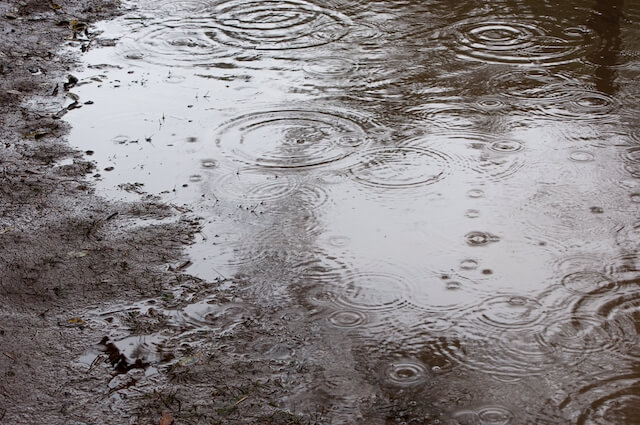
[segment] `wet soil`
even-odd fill
[[[101,329],[89,326],[82,318],[86,309],[100,302],[157,295],[181,279],[180,271],[169,271],[169,265],[180,263],[182,246],[190,241],[196,223],[189,216],[152,199],[126,204],[114,204],[96,195],[86,176],[95,169],[87,154],[73,150],[65,141],[69,126],[31,103],[34,98],[55,108],[64,109],[70,74],[74,71],[78,54],[89,45],[88,41],[73,41],[75,31],[92,22],[118,14],[116,1],[63,1],[58,2],[22,1],[5,1],[0,4],[1,27],[0,50],[0,344],[0,423],[126,423],[122,418],[131,414],[126,404],[121,409],[109,410],[106,399],[118,391],[108,387],[112,371],[105,367],[96,367],[91,374],[73,363],[91,345],[98,344],[104,335]],[[133,220],[175,217],[171,224],[155,225],[133,230],[126,224]],[[87,34],[78,33],[77,39],[88,39]],[[60,51],[64,43],[72,45],[70,49]],[[157,421],[150,415],[146,423]]]

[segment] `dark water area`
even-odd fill
[[[336,340],[346,339],[378,364],[372,378],[398,395],[427,385],[453,424],[640,424],[640,133],[640,3],[629,1],[442,1],[182,0],[144,0],[128,4],[130,11],[121,18],[101,25],[101,41],[88,52],[77,95],[94,102],[70,113],[73,144],[93,152],[99,167],[98,187],[118,198],[135,199],[140,189],[170,203],[187,205],[204,218],[204,227],[189,250],[193,264],[188,271],[206,279],[243,275],[266,304],[295,309]],[[251,314],[243,304],[217,305],[205,299],[168,311],[172,322],[217,332]],[[333,423],[351,423],[356,396],[344,396],[346,383],[326,364],[329,393],[340,394]],[[162,340],[161,334],[149,333],[149,341]],[[162,363],[159,354],[145,360]]]

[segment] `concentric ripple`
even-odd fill
[[[420,362],[410,359],[401,359],[386,366],[383,371],[383,379],[394,386],[413,386],[423,384],[429,379],[429,371],[427,367]]]
[[[538,22],[518,21],[514,18],[507,20],[479,20],[465,21],[458,24],[455,29],[455,37],[457,42],[454,47],[460,56],[464,58],[494,63],[529,65],[556,65],[576,60],[583,38],[583,34],[559,34],[555,36],[551,35],[549,31],[539,26]]]
[[[591,295],[614,289],[616,287],[616,283],[607,276],[597,272],[591,271],[583,271],[571,273],[563,277],[561,281],[564,288],[573,293],[582,295],[587,294]]]
[[[593,402],[589,410],[581,414],[577,422],[580,425],[613,425],[631,423],[640,417],[640,384],[634,387],[621,390],[603,397]]]
[[[625,165],[625,169],[632,177],[636,178],[640,178],[640,147],[635,147],[627,150],[623,156],[623,160]]]
[[[606,323],[606,321],[596,317],[572,315],[549,324],[545,327],[544,331],[539,334],[539,342],[544,346],[548,347],[554,351],[562,351],[579,354],[590,354],[611,349],[617,345],[621,336],[618,329]]]
[[[163,16],[174,16],[179,15],[192,16],[201,12],[204,12],[211,8],[214,3],[214,0],[144,0],[140,2],[139,9],[144,10],[153,11],[153,13]]]
[[[268,170],[248,168],[244,168],[224,175],[215,183],[214,190],[215,194],[233,199],[244,200],[255,202],[260,202],[276,200],[290,195],[295,192],[298,186],[298,181],[292,176],[274,174]]]
[[[351,60],[343,57],[330,56],[328,57],[323,57],[311,59],[305,62],[303,66],[304,71],[315,76],[325,78],[333,78],[346,76],[357,70],[357,64]]]
[[[412,292],[410,283],[404,276],[396,274],[392,272],[377,272],[353,272],[346,276],[343,286],[336,289],[336,294],[335,303],[355,311],[393,311],[407,304],[407,300]]]
[[[441,180],[448,174],[450,161],[445,154],[427,149],[403,147],[393,148],[389,147],[362,152],[364,160],[350,170],[357,181],[370,186],[389,189],[394,189],[433,184]]]
[[[339,40],[347,34],[351,23],[348,17],[336,11],[324,8],[303,0],[281,0],[251,1],[231,0],[217,6],[213,13],[216,25],[216,31],[210,34],[215,40],[221,43],[246,49],[265,50],[280,50],[306,48],[322,45]]]
[[[515,70],[511,68],[504,72],[498,72],[487,80],[487,89],[498,95],[513,98],[518,100],[541,101],[558,101],[568,99],[571,94],[567,92],[569,88],[577,87],[580,83],[572,76],[557,72],[541,69],[531,69]]]
[[[336,311],[329,315],[327,319],[329,323],[336,327],[343,328],[353,328],[361,326],[367,322],[367,315],[360,311],[352,310],[342,310],[340,311]]]
[[[580,87],[572,86],[564,88],[566,99],[562,102],[544,105],[540,105],[538,112],[542,117],[555,120],[565,120],[596,121],[611,118],[611,112],[617,108],[618,104],[614,98],[604,93]]]
[[[517,141],[503,140],[505,141],[496,141],[489,144],[488,149],[495,152],[502,153],[513,153],[518,152],[524,149],[523,144]]]
[[[513,412],[506,408],[501,406],[486,406],[478,409],[478,415],[480,422],[484,425],[505,425],[510,424],[514,416]]]
[[[476,316],[472,319],[478,324],[491,329],[520,329],[529,328],[535,325],[544,319],[546,312],[542,304],[538,301],[534,299],[515,295],[513,296],[504,295],[487,299],[483,305],[476,309]]]
[[[123,58],[159,65],[170,66],[187,67],[211,65],[225,58],[233,57],[234,52],[229,47],[217,43],[208,35],[213,28],[211,19],[202,18],[171,18],[165,20],[155,21],[131,30],[129,35],[121,39],[117,46],[118,51]]]
[[[489,152],[482,152],[471,165],[471,169],[476,173],[473,180],[500,182],[511,177],[524,167],[524,161],[522,157],[517,155],[501,155],[494,150],[499,148],[492,144],[487,147]],[[508,149],[506,145],[501,148]],[[500,153],[509,153],[508,151]],[[515,150],[510,153],[515,153]]]
[[[217,130],[216,144],[223,152],[234,160],[255,166],[270,168],[297,169],[327,164],[345,158],[366,142],[365,132],[357,122],[337,114],[303,110],[280,110],[248,114],[232,120]]]
[[[637,372],[611,377],[596,377],[595,383],[582,387],[575,391],[559,404],[564,410],[577,412],[573,423],[577,425],[612,425],[636,423],[640,415],[640,376]]]

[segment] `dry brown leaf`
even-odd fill
[[[168,413],[164,412],[166,413],[163,413],[158,425],[173,425],[174,423],[174,419],[172,415]]]

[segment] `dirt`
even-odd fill
[[[135,204],[114,204],[96,195],[86,177],[95,168],[89,156],[82,152],[76,152],[64,141],[69,129],[64,122],[41,110],[38,106],[43,104],[62,110],[67,103],[68,74],[73,70],[77,56],[88,42],[74,42],[74,26],[113,16],[119,7],[116,1],[74,1],[44,2],[35,1],[5,1],[0,4],[1,34],[0,41],[0,227],[0,390],[0,422],[5,423],[120,423],[121,412],[104,412],[104,405],[92,389],[104,382],[72,365],[90,344],[97,344],[103,336],[100,330],[87,326],[81,317],[89,307],[119,299],[133,299],[157,295],[180,279],[180,273],[168,271],[169,265],[180,262],[182,245],[190,242],[194,224],[185,214],[170,224],[155,225],[133,230],[129,224],[133,220],[170,217],[180,213],[149,198]],[[83,406],[74,418],[70,406]],[[72,49],[59,50],[71,38]],[[87,39],[86,34],[77,34],[76,39]]]
[[[118,1],[6,1],[0,3],[1,32],[0,43],[0,247],[0,423],[16,424],[175,423],[271,424],[334,423],[436,423],[441,413],[433,396],[435,383],[398,389],[380,383],[381,360],[366,351],[346,333],[324,329],[313,321],[313,308],[294,296],[270,304],[265,286],[279,277],[260,272],[206,282],[189,275],[183,246],[190,244],[202,221],[185,207],[166,205],[153,196],[142,195],[138,203],[114,203],[98,195],[88,177],[97,172],[89,152],[77,152],[67,144],[68,125],[60,118],[76,104],[72,94],[78,57],[92,46],[92,22],[119,14]],[[170,316],[186,304],[200,301],[242,307],[232,327],[191,330],[173,322]],[[153,335],[160,341],[153,350],[135,349],[129,353],[110,339],[113,331],[132,336]],[[141,310],[128,308],[138,302],[147,306]],[[441,387],[439,397],[449,397]]]

